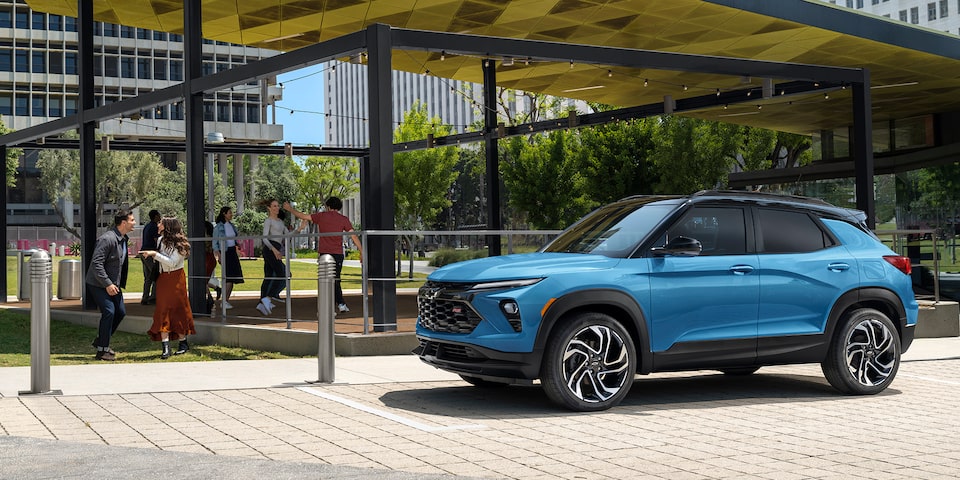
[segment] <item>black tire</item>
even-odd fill
[[[605,410],[620,403],[629,391],[633,383],[637,366],[637,352],[632,339],[622,325],[608,315],[592,312],[584,312],[565,319],[547,341],[541,374],[541,384],[550,400],[563,407],[576,411],[596,411]]]
[[[901,352],[901,344],[898,332],[892,321],[880,311],[869,308],[861,308],[847,313],[838,325],[825,359],[820,366],[829,383],[840,392],[855,395],[869,395],[881,392],[893,381],[899,368]]]
[[[481,388],[501,388],[509,385],[506,383],[486,380],[481,378],[465,375],[460,375],[461,379],[470,384],[476,387]]]
[[[747,376],[752,374],[759,370],[761,366],[751,366],[747,367],[737,367],[721,369],[720,370],[724,375],[733,376]]]

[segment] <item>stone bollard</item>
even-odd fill
[[[60,394],[63,392],[50,390],[50,308],[52,269],[52,261],[48,253],[43,250],[35,250],[29,262],[31,282],[31,391],[20,391],[20,395],[31,394]]]
[[[335,361],[335,348],[334,325],[335,308],[334,289],[336,273],[336,262],[331,255],[325,254],[318,257],[318,293],[317,298],[318,320],[318,361],[319,373],[318,382],[325,383],[334,383]]]

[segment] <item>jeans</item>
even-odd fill
[[[340,279],[345,257],[343,254],[330,254],[334,259],[336,264],[335,285],[335,300],[338,305],[345,304],[345,300],[342,292],[341,283]]]
[[[88,290],[92,295],[101,312],[101,315],[96,343],[98,350],[106,349],[110,344],[110,339],[125,316],[125,307],[122,292],[112,296],[107,293],[106,289],[95,285],[87,284]]]

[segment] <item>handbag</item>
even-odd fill
[[[216,289],[220,289],[222,286],[221,280],[214,272],[208,280],[207,285],[210,288]]]

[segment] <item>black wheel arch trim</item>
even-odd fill
[[[643,312],[636,300],[630,294],[614,289],[591,289],[572,292],[558,298],[550,304],[541,321],[534,347],[534,351],[544,351],[546,343],[557,324],[566,314],[576,311],[590,311],[608,314],[621,321],[630,333],[634,335],[634,341],[639,360],[637,367],[637,374],[651,373],[653,365],[653,356],[650,350],[649,334]]]
[[[867,287],[849,291],[840,296],[831,310],[824,333],[827,340],[832,339],[836,328],[843,314],[855,305],[875,302],[879,302],[887,308],[879,309],[891,317],[890,319],[897,327],[901,336],[901,341],[909,341],[913,338],[904,338],[912,334],[912,330],[906,324],[907,319],[905,307],[897,294],[890,290],[878,287]]]

